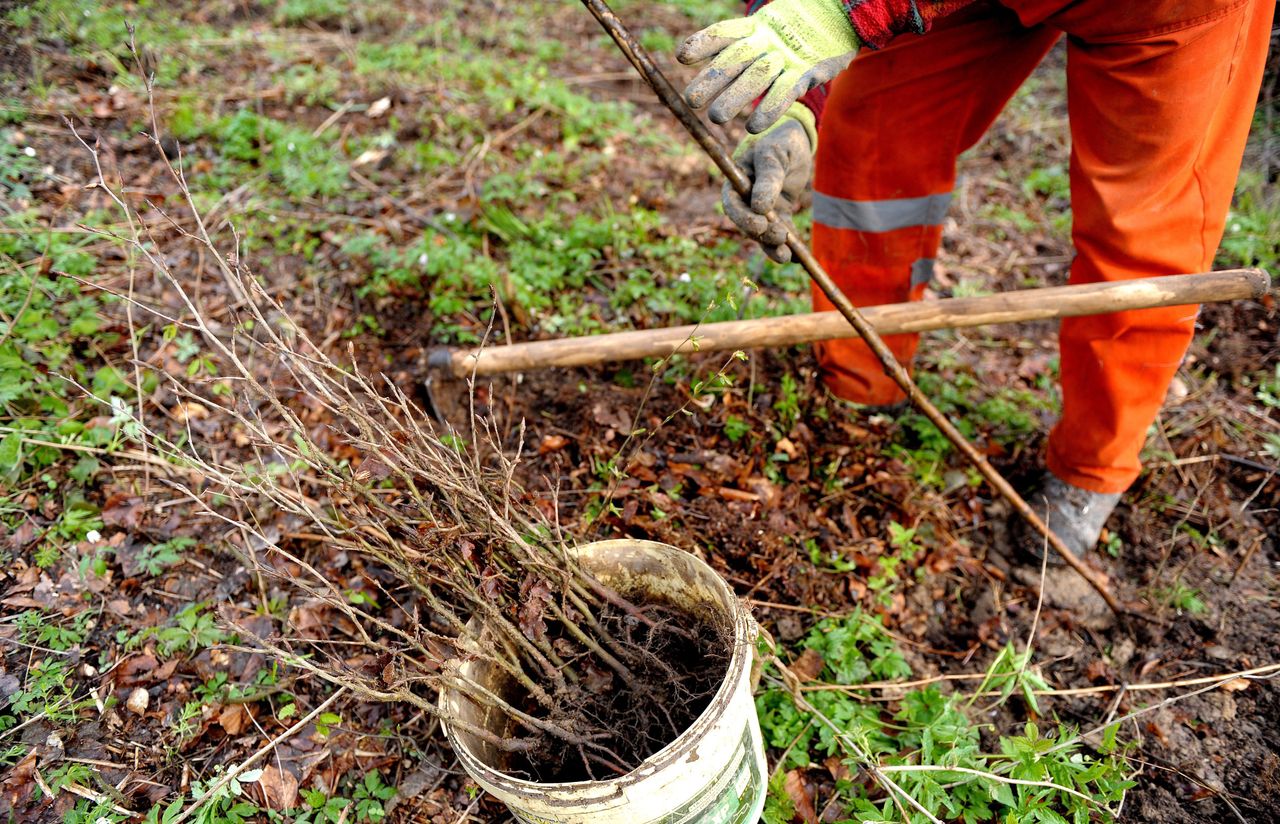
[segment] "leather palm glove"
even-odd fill
[[[785,263],[791,261],[791,249],[785,245],[786,221],[811,179],[816,141],[815,115],[803,104],[793,103],[783,117],[761,135],[747,135],[734,153],[735,159],[753,183],[749,203],[726,181],[722,190],[722,202],[725,213],[743,233],[759,242],[768,256],[776,262]],[[772,209],[779,219],[771,223],[765,216]]]
[[[832,79],[849,64],[861,46],[841,0],[775,0],[753,15],[719,22],[692,35],[676,52],[681,63],[694,64],[713,58],[684,91],[690,105],[699,109],[714,100],[708,113],[713,123],[724,124],[763,94],[763,98],[747,121],[747,131],[759,134],[780,118],[799,97],[812,88]]]

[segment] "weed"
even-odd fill
[[[1255,397],[1263,406],[1273,409],[1280,409],[1280,364],[1277,364],[1272,377],[1265,377],[1259,380],[1255,391]]]
[[[137,561],[139,569],[151,576],[158,576],[165,570],[181,562],[183,551],[197,544],[194,538],[179,536],[157,544],[148,545],[138,552]]]
[[[856,571],[857,567],[856,563],[846,558],[834,548],[825,554],[816,540],[808,537],[804,542],[804,547],[812,564],[816,567],[830,570],[837,573],[846,573]]]
[[[385,784],[380,773],[375,771],[366,773],[361,781],[355,785],[353,799],[355,803],[356,821],[380,822],[385,816],[386,812],[382,802],[388,801],[396,795],[396,788]]]
[[[1276,197],[1274,189],[1257,171],[1246,169],[1241,172],[1237,185],[1234,202],[1227,218],[1224,235],[1216,261],[1223,266],[1258,266],[1274,273],[1280,268],[1280,198]]]
[[[244,785],[257,781],[263,773],[261,769],[246,770],[219,788],[214,789],[221,778],[223,768],[220,764],[215,773],[206,780],[193,781],[191,787],[191,803],[182,794],[165,806],[156,805],[148,812],[143,824],[167,824],[178,819],[186,807],[195,802],[204,802],[202,806],[191,820],[196,824],[248,824],[263,812],[256,805],[244,798]]]
[[[191,701],[185,703],[172,719],[170,729],[173,737],[179,746],[189,740],[200,731],[197,722],[203,714],[201,701]]]
[[[95,773],[89,765],[73,762],[63,762],[49,771],[45,777],[46,784],[55,798],[67,785],[77,785],[81,787],[92,787]]]
[[[1027,723],[1018,735],[998,736],[996,753],[982,752],[979,726],[967,717],[960,697],[944,695],[936,684],[907,692],[892,714],[853,689],[805,691],[805,700],[820,716],[801,709],[784,689],[767,689],[756,699],[766,743],[784,753],[770,782],[764,822],[788,822],[795,812],[782,781],[784,771],[839,760],[856,776],[867,766],[863,758],[868,756],[931,816],[951,821],[1113,822],[1115,805],[1133,785],[1124,748],[1116,742],[1117,727],[1109,727],[1095,753],[1086,752],[1072,731],[1059,727],[1056,737],[1044,737],[1036,725]],[[911,672],[878,622],[858,613],[842,621],[825,621],[817,625],[801,645],[819,652],[824,661],[821,682],[854,685],[873,678],[908,678]],[[877,792],[874,783],[838,780],[831,810],[858,822],[900,822],[895,801]],[[1012,691],[1033,682],[1024,679],[1031,668],[1011,649],[997,658],[980,693],[994,686]]]
[[[220,143],[219,150],[224,157],[249,164],[255,164],[281,183],[288,194],[298,199],[316,196],[332,196],[342,191],[347,184],[349,172],[348,164],[339,152],[309,131],[255,113],[248,109],[243,109],[219,120],[209,130]]]
[[[330,712],[326,712],[320,714],[316,720],[315,725],[317,733],[322,737],[326,737],[330,734],[332,727],[341,723],[342,719],[340,715]]]
[[[772,407],[778,415],[779,429],[784,434],[791,431],[800,418],[801,412],[799,398],[799,387],[794,377],[789,373],[785,373],[782,377],[779,389],[779,396]]]
[[[906,528],[895,521],[889,524],[889,544],[893,551],[880,557],[877,561],[878,572],[867,579],[867,587],[876,593],[881,603],[887,604],[897,582],[899,574],[898,568],[902,563],[911,561],[923,548],[916,540],[917,527]]]
[[[1207,607],[1201,596],[1201,590],[1187,586],[1179,579],[1169,586],[1153,588],[1150,593],[1151,599],[1156,603],[1165,607],[1174,609],[1179,615],[1186,613],[1197,615],[1204,613]]]
[[[1000,652],[989,667],[969,703],[971,706],[984,692],[993,691],[998,693],[997,703],[1003,703],[1014,694],[1021,695],[1030,709],[1038,715],[1041,711],[1034,691],[1047,689],[1048,685],[1035,667],[1031,665],[1032,649],[1029,647],[1021,652],[1017,651],[1014,645],[1011,641]]]
[[[276,13],[276,21],[287,25],[297,25],[309,22],[322,23],[338,22],[350,14],[349,0],[283,0]]]
[[[725,435],[731,442],[736,444],[751,431],[750,424],[743,419],[730,413],[726,418],[723,425],[723,431]]]
[[[7,769],[18,763],[29,751],[28,745],[19,743],[17,744],[12,744],[0,751],[0,767]],[[12,716],[6,716],[0,715],[0,731],[10,728],[13,724],[5,724],[5,719],[12,721]]]
[[[229,637],[217,626],[213,615],[206,611],[207,601],[186,606],[174,616],[169,626],[146,628],[127,643],[133,649],[147,639],[154,637],[157,642],[157,653],[164,658],[182,651],[193,652],[227,641]]]
[[[88,700],[75,699],[75,689],[71,681],[70,665],[60,660],[46,659],[33,664],[28,671],[22,688],[10,697],[9,709],[19,721],[40,714],[56,725],[66,724],[78,719],[80,709],[91,704]]]
[[[961,372],[946,378],[934,371],[922,371],[917,376],[917,384],[972,442],[981,434],[1003,446],[1012,446],[1037,429],[1037,421],[1033,412],[1050,408],[1050,403],[1033,392],[1009,387],[1001,387],[992,392],[969,373]],[[946,470],[953,448],[949,440],[925,417],[910,411],[899,418],[900,436],[889,447],[890,455],[903,461],[921,484],[939,489],[944,487]]]
[[[93,616],[93,610],[86,609],[72,617],[69,622],[60,621],[57,615],[48,615],[39,610],[31,609],[17,615],[15,620],[20,636],[24,642],[56,651],[66,651],[84,643],[88,633],[88,625]]]

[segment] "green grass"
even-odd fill
[[[1217,256],[1217,264],[1224,266],[1256,266],[1268,270],[1274,279],[1280,275],[1280,198],[1273,185],[1267,184],[1259,173],[1246,168],[1240,175],[1233,204],[1226,221],[1223,240]]]

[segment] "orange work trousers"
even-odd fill
[[[1275,0],[1007,0],[1000,5],[985,0],[942,20],[926,36],[901,36],[883,50],[863,54],[835,81],[820,127],[816,166],[813,243],[816,255],[856,306],[918,299],[930,277],[955,179],[957,155],[976,143],[1020,85],[1060,37],[1067,36],[1067,95],[1072,144],[1069,173],[1075,252],[1069,280],[1075,284],[1207,271],[1220,241],[1263,73]],[[1049,437],[1047,465],[1063,481],[1097,492],[1122,492],[1138,477],[1141,446],[1193,335],[1196,308],[1174,307],[1062,320],[1060,331],[1062,415]],[[853,340],[818,344],[816,350],[828,387],[840,397],[867,404],[890,404],[904,397],[863,343]],[[901,363],[910,364],[919,336],[897,335],[886,340]],[[815,286],[814,310],[833,308]]]

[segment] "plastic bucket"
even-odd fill
[[[602,582],[632,600],[658,599],[692,613],[731,622],[734,629],[733,648],[725,678],[708,707],[683,734],[624,776],[606,780],[565,783],[537,783],[508,775],[493,767],[502,763],[499,751],[473,734],[445,728],[463,767],[480,786],[505,803],[516,818],[528,824],[755,824],[765,805],[767,771],[762,740],[751,690],[751,671],[758,628],[748,612],[725,583],[708,565],[687,552],[661,543],[624,539],[591,543],[577,549],[582,565]],[[502,712],[482,707],[454,691],[441,694],[441,706],[448,713],[504,737],[512,733],[511,722]],[[487,686],[501,686],[485,664],[472,661],[460,664],[461,673]]]

